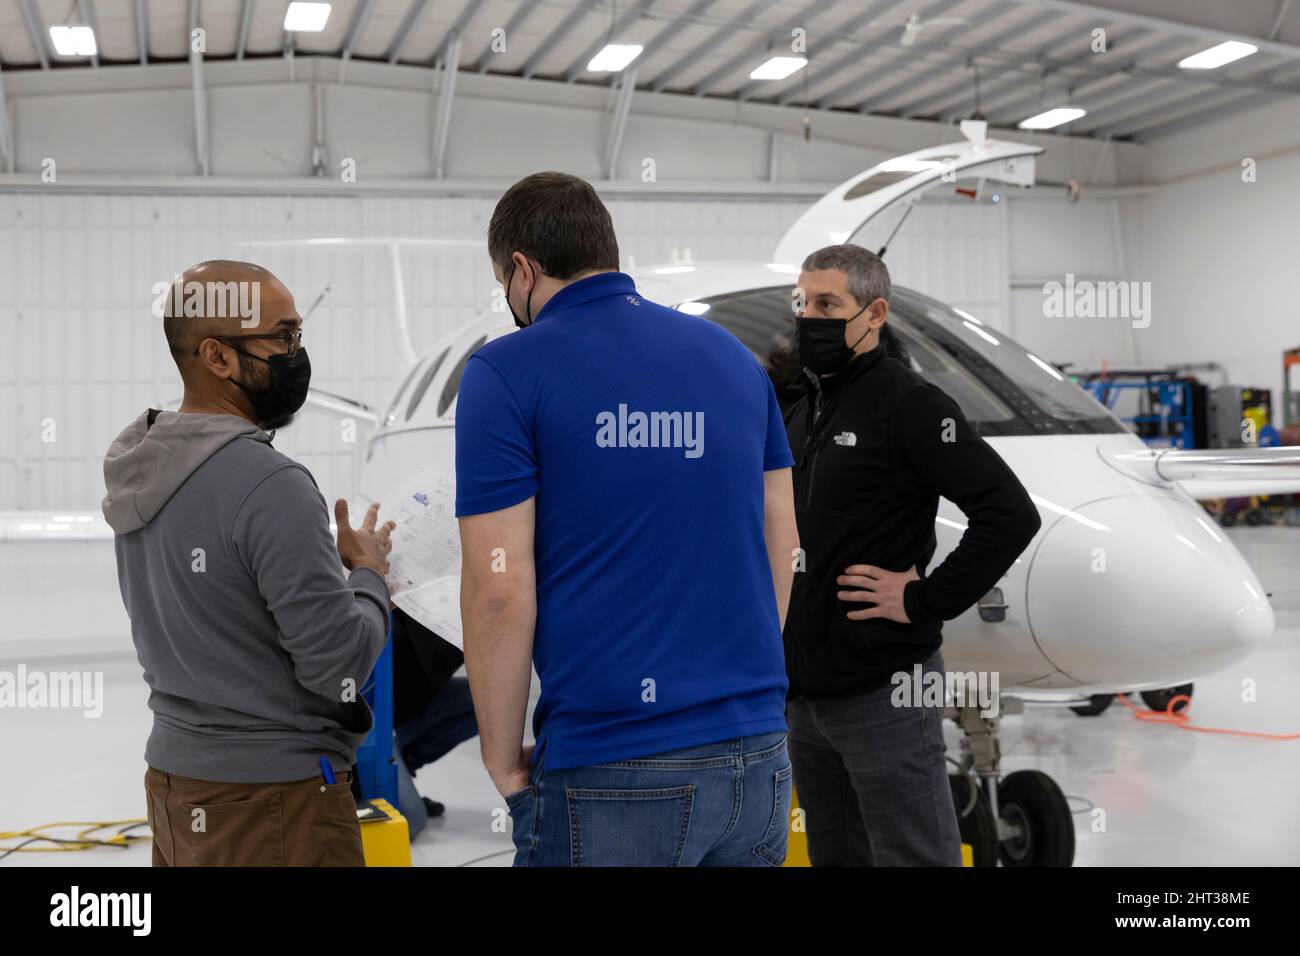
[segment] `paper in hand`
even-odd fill
[[[390,571],[387,579],[394,603],[419,623],[462,650],[463,642],[459,601],[461,558],[459,529],[455,514],[455,483],[451,475],[434,465],[429,465],[409,478],[382,500],[381,521],[393,520],[397,525],[391,536],[393,544],[389,557]]]

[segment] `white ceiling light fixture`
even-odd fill
[[[49,31],[56,53],[62,56],[93,56],[97,54],[97,44],[93,29],[88,26],[58,26],[50,27]]]
[[[1240,41],[1230,40],[1184,58],[1177,63],[1178,67],[1191,70],[1212,70],[1256,53],[1258,49],[1256,45]]]
[[[331,4],[323,2],[303,2],[296,0],[291,2],[285,14],[283,29],[290,32],[322,32],[329,18],[331,11]]]
[[[623,70],[641,54],[644,46],[635,44],[611,44],[607,45],[592,58],[587,65],[587,70],[591,72],[618,72]]]
[[[697,316],[703,315],[709,311],[710,304],[696,301],[686,301],[677,306],[677,310],[690,315]]]
[[[1028,130],[1046,130],[1072,122],[1088,114],[1085,108],[1069,106],[1050,109],[1030,117],[1020,122],[1018,128]]]
[[[750,80],[783,80],[806,66],[808,62],[806,57],[786,56],[773,56],[750,73]]]

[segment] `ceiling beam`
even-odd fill
[[[485,5],[481,0],[467,0],[465,5],[449,30],[436,59],[446,60],[453,40],[459,47],[463,47],[463,40],[466,30],[473,19]],[[458,49],[457,60],[458,64],[460,58]]]
[[[694,20],[716,4],[720,0],[695,0],[691,7],[672,20],[644,44],[644,48],[638,59],[638,64],[645,64],[649,58],[665,46]],[[616,76],[613,81],[618,81]]]
[[[521,75],[525,78],[531,78],[536,72],[541,63],[551,51],[555,43],[564,35],[572,30],[577,21],[588,13],[595,4],[597,0],[581,0],[578,4],[545,38],[528,58],[521,68]]]
[[[829,62],[810,57],[810,62],[803,72],[807,75],[800,77],[798,73],[791,79],[795,84],[793,89],[778,97],[777,102],[782,105],[788,105],[802,99],[805,91],[810,91],[827,80],[841,77],[845,69],[860,66],[865,52],[855,43],[852,48]],[[894,0],[878,0],[834,31],[837,37],[851,36],[872,23],[880,12],[895,5]]]
[[[858,73],[849,77],[830,91],[819,96],[816,102],[816,108],[828,108],[834,105],[834,101],[851,91],[870,84],[871,80]],[[936,45],[940,42],[932,37],[928,42],[924,41],[911,47],[904,47],[898,44],[892,52],[893,57],[879,65],[888,68],[898,65],[907,60],[910,52],[918,49]],[[941,16],[957,5],[958,0],[941,0],[934,7],[926,11],[923,19]],[[938,27],[940,32],[954,28],[954,24]]]
[[[1275,41],[1270,39],[1201,26],[1182,21],[1136,13],[1101,5],[1073,0],[1013,0],[1018,3],[1086,17],[1095,17],[1163,33],[1170,33],[1212,45],[1231,39],[1236,39],[1256,45],[1260,50],[1286,59],[1300,59],[1300,46]]]
[[[345,64],[352,57],[358,40],[374,8],[374,0],[361,0],[354,9],[352,17],[347,28],[341,53],[341,61]]]
[[[633,94],[636,86],[637,70],[632,66],[623,71],[619,79],[618,93],[614,116],[608,134],[605,153],[605,178],[613,181],[616,177],[618,158],[621,148]]]
[[[441,71],[441,87],[439,91],[438,112],[435,121],[433,147],[434,176],[440,179],[445,177],[445,159],[449,136],[455,85],[458,72],[461,41],[459,36],[452,35],[446,45],[447,56],[443,61]]]
[[[816,17],[820,9],[825,7],[824,0],[815,0],[800,9],[779,26],[769,31],[755,42],[748,45],[707,74],[692,88],[691,93],[697,97],[709,93],[717,82],[748,64],[760,65],[752,62],[765,53],[778,47],[783,48],[792,31]]]
[[[503,33],[507,46],[512,42],[513,35],[532,14],[536,10],[538,5],[528,0],[522,0],[503,29]],[[495,55],[492,48],[493,40],[489,40],[483,51],[475,62],[475,68],[480,74],[487,73]]]
[[[200,174],[205,177],[210,174],[210,163],[207,96],[203,72],[203,55],[192,41],[193,33],[200,25],[199,0],[189,0],[189,28],[187,32],[187,46],[189,53],[194,101],[194,112],[196,156]]]
[[[413,0],[397,30],[384,57],[391,64],[398,61],[409,39],[413,29],[425,12],[429,0]]]
[[[752,0],[735,19],[720,25],[703,40],[659,73],[650,85],[653,92],[661,92],[669,86],[682,71],[707,59],[712,51],[716,49],[720,37],[728,31],[744,28],[771,6],[770,0]]]
[[[970,48],[959,51],[923,71],[905,76],[898,82],[875,92],[854,107],[857,112],[870,112],[873,106],[884,107],[896,97],[909,89],[916,90],[950,72],[959,70],[976,57],[1001,49],[1008,41],[1044,26],[1056,18],[1055,14],[1047,12],[1027,22],[1014,23]],[[917,100],[915,96],[903,101],[896,109],[900,113]],[[1002,19],[1011,7],[1003,5],[994,16],[995,20]],[[914,51],[929,45],[922,42],[912,47]]]
[[[35,49],[42,69],[48,70],[50,66],[50,53],[48,43],[48,33],[44,26],[40,13],[34,6],[34,0],[19,0],[19,7],[27,27],[31,41]]]
[[[4,160],[4,170],[10,174],[14,173],[15,163],[15,153],[12,128],[9,122],[8,105],[4,87],[3,69],[0,65],[0,155]]]
[[[240,22],[238,33],[236,52],[236,60],[243,60],[246,52],[248,37],[250,32],[255,0],[242,0]]]
[[[1062,93],[1083,95],[1118,78],[1125,79],[1131,77],[1139,58],[1156,58],[1185,48],[1186,40],[1176,37],[1166,37],[1144,32],[1136,36],[1108,42],[1107,53],[1097,54],[1089,50],[1075,56],[1049,64],[1030,92],[1025,92],[1025,74],[1007,74],[993,87],[1003,92],[989,97],[987,89],[982,97],[982,109],[991,120],[1001,116],[1024,118],[1028,111],[1042,105],[1046,94],[1044,88],[1048,80],[1060,73]],[[1066,72],[1085,62],[1092,62],[1094,57],[1103,65],[1103,69],[1076,76],[1066,76]]]
[[[139,64],[148,65],[148,50],[150,26],[147,0],[135,0],[133,16],[135,28]]]
[[[1138,142],[1145,143],[1215,121],[1229,115],[1239,113],[1244,110],[1281,101],[1291,97],[1287,94],[1254,94],[1237,91],[1223,91],[1221,95],[1198,98],[1198,106],[1205,107],[1194,112],[1184,114],[1157,125],[1148,127],[1135,133],[1134,137]]]
[[[1130,109],[1099,124],[1092,124],[1082,129],[1092,135],[1128,136],[1140,133],[1146,129],[1162,126],[1190,113],[1199,113],[1204,108],[1232,101],[1241,103],[1257,99],[1260,94],[1236,89],[1203,90],[1192,92],[1179,88],[1176,95],[1158,104],[1137,102],[1136,109]],[[1274,78],[1293,77],[1300,65],[1297,61],[1281,65],[1275,64],[1252,75],[1267,75]],[[1300,95],[1300,89],[1277,92],[1278,97]]]
[[[656,0],[639,0],[636,4],[622,14],[606,35],[610,42],[618,42],[617,36],[637,22],[641,17],[642,13],[652,7]],[[599,37],[590,44],[571,64],[564,74],[565,82],[572,83],[586,70],[586,65],[606,44],[606,37]],[[641,55],[645,53],[644,48]]]
[[[97,24],[92,0],[78,0],[80,14],[83,25],[91,28],[95,37],[96,49],[98,50],[101,39]],[[98,52],[90,57],[92,68],[99,68],[99,57]]]

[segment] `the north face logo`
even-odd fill
[[[836,444],[841,446],[852,447],[856,446],[856,434],[851,432],[845,431],[835,436],[833,440]]]

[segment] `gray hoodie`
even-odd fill
[[[320,757],[327,757],[335,770],[347,769],[374,721],[360,692],[385,644],[388,620],[388,590],[375,571],[361,568],[346,577],[329,531],[328,509],[308,470],[272,448],[269,434],[237,416],[148,411],[126,428],[111,446],[103,463],[107,489],[102,511],[114,532],[119,581],[155,719],[144,757],[157,770],[209,781],[250,783],[300,780],[320,774]]]

